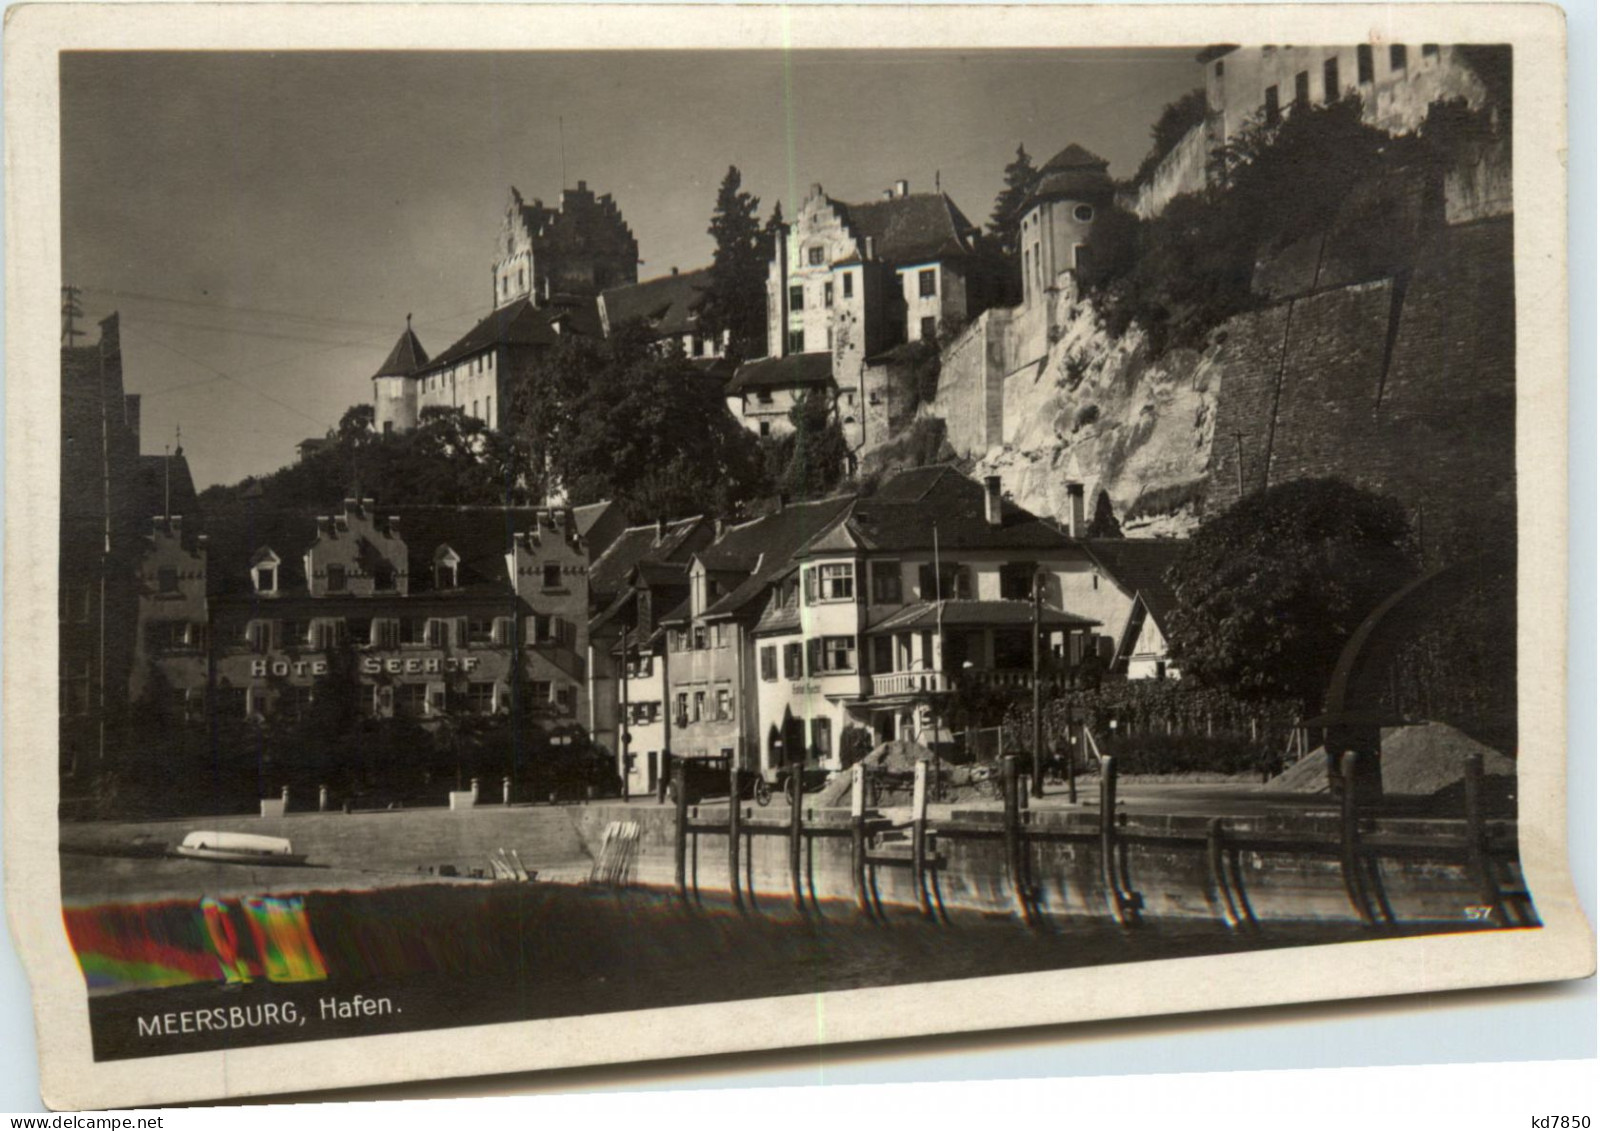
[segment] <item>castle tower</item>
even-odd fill
[[[638,282],[638,244],[610,194],[597,196],[580,180],[575,190],[563,190],[558,207],[552,210],[536,199],[529,205],[512,187],[491,270],[494,308],[500,309],[526,299],[536,306],[544,306],[554,294],[594,295],[604,290]]]
[[[1057,286],[1058,277],[1086,266],[1089,236],[1099,210],[1111,207],[1115,189],[1107,173],[1107,161],[1073,143],[1062,150],[1041,168],[1023,205],[1018,240],[1022,263],[1024,306],[1031,307]]]
[[[374,375],[374,426],[380,433],[403,432],[415,428],[418,416],[416,372],[428,362],[428,355],[411,328],[411,315],[407,314],[405,329],[383,364]]]

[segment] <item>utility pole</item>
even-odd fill
[[[1043,784],[1041,661],[1041,636],[1043,572],[1036,570],[1034,576],[1032,609],[1032,684],[1033,729],[1032,740],[1032,779],[1030,787],[1030,794],[1035,800],[1044,797]]]
[[[629,729],[629,679],[631,658],[629,649],[630,643],[630,628],[624,623],[621,642],[622,658],[620,673],[621,692],[618,725],[618,746],[620,754],[623,799],[628,801],[630,794],[631,758],[629,747],[632,738]]]
[[[81,293],[80,288],[69,285],[61,287],[62,302],[61,311],[64,322],[61,335],[63,343],[69,347],[74,346],[77,338],[86,336],[86,332],[76,329],[76,319],[83,317],[84,313],[79,301]]]

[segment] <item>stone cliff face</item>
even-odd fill
[[[1436,561],[1470,554],[1487,536],[1506,537],[1515,531],[1515,330],[1511,215],[1501,213],[1457,224],[1412,217],[1398,265],[1377,274],[1346,256],[1336,233],[1308,239],[1257,265],[1257,287],[1265,305],[1218,326],[1204,351],[1175,349],[1155,358],[1137,327],[1115,338],[1064,277],[1031,348],[1009,352],[990,343],[988,369],[965,364],[961,342],[947,359],[938,394],[921,412],[944,417],[957,453],[976,462],[975,474],[998,474],[1016,502],[1043,515],[1066,516],[1068,481],[1083,482],[1091,505],[1106,491],[1126,533],[1144,536],[1182,535],[1244,494],[1297,477],[1336,476],[1401,501],[1428,556]]]
[[[1019,504],[1042,514],[1066,516],[1068,482],[1083,482],[1091,508],[1100,491],[1107,492],[1126,532],[1152,536],[1183,534],[1199,522],[1199,503],[1212,451],[1219,377],[1212,357],[1192,350],[1174,350],[1152,359],[1144,335],[1135,328],[1120,337],[1109,336],[1092,306],[1067,285],[1056,294],[1052,340],[1044,357],[1005,376],[1003,390],[1003,442],[978,456],[978,474],[1000,474],[1005,487]]]

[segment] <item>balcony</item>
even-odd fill
[[[943,692],[950,689],[950,681],[943,671],[908,671],[873,675],[872,680],[872,697],[889,697],[911,695],[927,692]]]
[[[872,676],[872,697],[887,698],[953,690],[954,681],[943,671],[906,671]],[[1031,668],[984,669],[968,668],[962,674],[962,678],[984,686],[1009,690],[1026,691],[1031,689],[1033,678]],[[1052,664],[1040,672],[1040,680],[1045,687],[1056,687],[1067,682],[1069,672]]]

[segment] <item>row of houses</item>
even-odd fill
[[[303,718],[324,696],[337,695],[363,717],[418,720],[515,714],[553,733],[586,732],[615,758],[632,791],[654,790],[672,756],[727,758],[744,768],[769,772],[799,756],[825,769],[838,768],[847,741],[949,740],[948,694],[965,684],[1023,691],[1033,680],[1036,624],[1045,681],[1069,680],[1085,663],[1137,677],[1169,675],[1162,625],[1173,600],[1162,575],[1182,543],[1083,537],[1081,499],[1064,525],[1042,519],[1003,499],[997,478],[980,484],[942,465],[900,473],[873,493],[783,504],[737,525],[699,517],[619,529],[615,507],[380,507],[372,499],[349,499],[335,514],[246,512],[199,521],[177,512],[151,516],[131,578],[137,612],[127,696],[137,712],[166,724]]]
[[[1032,686],[1036,622],[1045,680],[1066,681],[1086,662],[1139,677],[1171,676],[1161,626],[1173,604],[1164,576],[1181,542],[1084,538],[1081,491],[1066,524],[1047,521],[1004,499],[997,478],[978,484],[948,465],[903,471],[869,495],[846,495],[782,506],[752,521],[725,527],[703,518],[628,529],[597,559],[590,574],[598,609],[589,623],[591,728],[597,740],[615,750],[631,791],[653,791],[665,771],[666,756],[726,758],[738,766],[769,773],[799,757],[826,770],[840,767],[847,732],[872,745],[895,738],[949,741],[948,697],[964,683],[1022,691]]]

